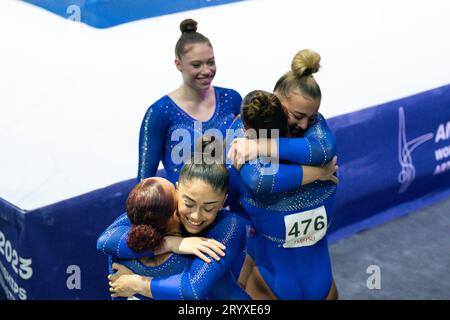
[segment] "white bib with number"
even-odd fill
[[[325,236],[327,229],[327,217],[325,207],[321,205],[321,207],[299,213],[288,215],[284,217],[286,234],[285,242],[283,245],[284,248],[294,248],[314,245]]]

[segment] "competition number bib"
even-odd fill
[[[283,245],[284,248],[294,248],[314,245],[325,236],[327,229],[327,217],[325,207],[321,205],[321,207],[299,213],[288,215],[284,217],[286,234],[285,242]]]

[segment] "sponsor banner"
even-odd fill
[[[70,20],[83,22],[93,27],[100,28],[106,28],[133,21],[163,15],[206,7],[230,3],[244,0],[150,0],[71,0],[23,0],[26,2],[39,6],[65,18]]]

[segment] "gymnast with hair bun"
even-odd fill
[[[178,174],[185,161],[191,158],[189,154],[182,154],[182,161],[175,160],[171,153],[179,141],[172,139],[174,131],[182,129],[190,134],[192,151],[195,143],[194,134],[195,125],[201,124],[201,132],[196,132],[200,137],[207,129],[220,129],[225,137],[225,130],[239,113],[242,98],[236,90],[212,86],[212,82],[216,73],[216,62],[213,49],[210,40],[197,31],[197,22],[191,19],[181,21],[180,28],[182,33],[175,46],[175,66],[182,76],[182,84],[176,89],[161,98],[149,107],[142,122],[139,139],[139,158],[138,181],[155,175],[160,161],[163,163],[168,180],[174,183],[178,180]]]
[[[143,179],[130,193],[126,202],[127,213],[118,218],[98,239],[97,249],[110,256],[111,272],[109,276],[111,294],[113,298],[124,297],[151,298],[157,300],[167,300],[178,299],[183,300],[212,299],[229,300],[233,299],[246,300],[250,298],[237,282],[244,259],[245,237],[245,227],[247,223],[243,218],[226,210],[221,210],[226,198],[229,179],[228,172],[222,164],[192,163],[183,165],[176,188],[167,180],[159,177]],[[197,246],[202,246],[211,259],[204,257],[206,261],[192,255],[188,255],[178,248],[183,237],[193,240]],[[184,254],[171,253],[175,251]]]
[[[253,91],[244,98],[241,110],[241,116],[234,121],[231,128],[235,130],[241,130],[242,137],[229,143],[229,157],[233,158],[235,167],[228,166],[231,177],[239,175],[244,183],[237,183],[233,189],[238,190],[240,203],[251,218],[255,231],[251,238],[247,239],[246,278],[242,281],[248,293],[255,299],[337,299],[337,290],[332,277],[332,272],[327,240],[327,230],[332,220],[332,208],[338,179],[332,174],[337,170],[335,152],[335,138],[322,116],[318,112],[321,96],[320,89],[311,74],[319,69],[320,56],[312,50],[302,50],[294,57],[291,70],[279,79],[275,87],[275,94],[261,91]],[[304,164],[319,166],[330,169],[328,179],[319,178],[314,181],[305,181],[305,170],[312,169]],[[279,129],[279,139],[271,139],[270,129]],[[259,129],[269,130],[263,139],[258,139]],[[273,162],[276,158],[279,162],[279,169],[273,172]],[[260,161],[261,156],[272,158],[272,162]],[[243,146],[250,147],[255,149],[248,151]],[[255,178],[254,172],[259,173],[259,178]],[[253,129],[252,134],[247,134]]]

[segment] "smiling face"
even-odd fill
[[[207,43],[196,43],[185,45],[185,52],[181,57],[176,59],[175,62],[177,68],[182,74],[184,83],[190,87],[197,90],[204,90],[209,89],[216,73],[216,67],[213,48]]]
[[[200,179],[195,178],[189,181],[177,184],[178,194],[178,210],[180,221],[188,232],[191,234],[197,234],[213,223],[217,215],[218,211],[222,208],[226,198],[226,193],[214,190],[212,186]]]
[[[278,97],[288,113],[288,122],[291,136],[296,137],[300,137],[314,121],[317,115],[320,106],[321,100],[320,98],[313,99],[302,94],[298,92],[291,92],[288,97],[286,97],[276,91],[275,93]]]

